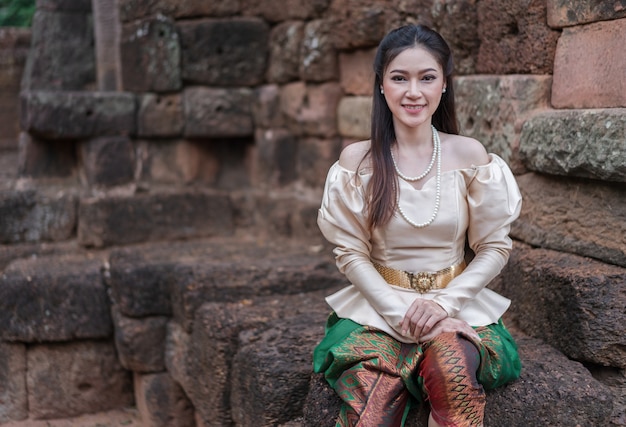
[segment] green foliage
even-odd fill
[[[30,27],[32,19],[35,10],[35,6],[36,0],[0,0],[0,26]]]

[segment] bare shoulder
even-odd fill
[[[489,162],[489,156],[484,146],[476,139],[460,135],[446,134],[441,134],[442,150],[451,162],[450,169],[461,169],[484,165]]]
[[[363,162],[363,160],[369,152],[370,146],[370,140],[351,143],[342,150],[339,160],[339,164],[344,168],[351,171],[356,171],[359,166],[366,166],[368,162]]]

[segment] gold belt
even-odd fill
[[[466,265],[465,260],[460,263],[435,272],[410,272],[397,270],[374,263],[372,264],[385,280],[389,284],[405,288],[414,290],[420,293],[425,293],[431,290],[445,288],[449,282],[461,273],[465,269]]]

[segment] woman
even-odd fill
[[[314,351],[314,371],[323,373],[344,402],[336,426],[403,426],[411,401],[430,403],[429,426],[454,426],[483,425],[485,391],[518,378],[521,367],[515,342],[500,319],[511,301],[485,287],[506,265],[512,245],[508,233],[521,208],[521,196],[512,173],[502,158],[488,153],[478,141],[458,135],[453,91],[451,50],[439,34],[425,26],[408,25],[392,31],[382,41],[376,54],[371,139],[347,146],[329,171],[317,223],[325,237],[334,244],[337,266],[352,284],[327,298],[333,312],[326,325],[326,335]],[[475,255],[466,266],[466,242]]]

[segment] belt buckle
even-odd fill
[[[436,275],[432,273],[423,272],[415,273],[411,273],[407,272],[409,279],[410,287],[416,291],[423,294],[435,288],[436,286]]]

